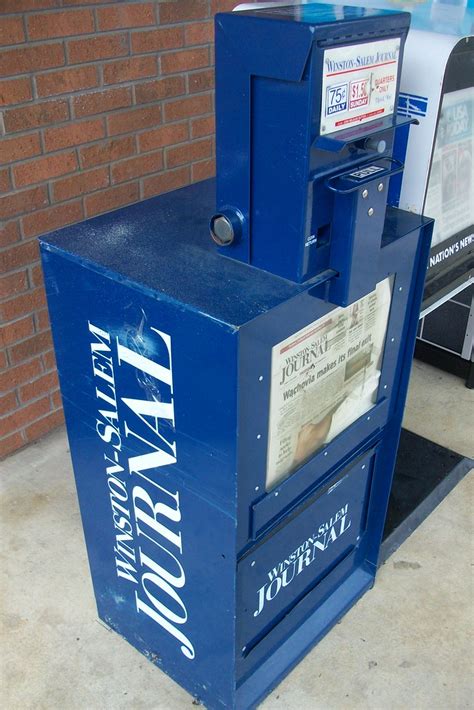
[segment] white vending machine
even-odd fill
[[[429,13],[420,6],[412,8],[412,23],[406,44],[398,112],[402,115],[416,117],[419,122],[410,132],[404,160],[405,166],[399,204],[400,208],[434,217],[435,222],[417,343],[416,354],[420,358],[465,377],[467,386],[473,387],[474,283],[474,48],[472,3],[460,5],[439,3],[432,3]]]

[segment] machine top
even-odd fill
[[[41,240],[44,249],[73,260],[77,259],[104,273],[114,273],[126,282],[134,282],[138,288],[160,294],[164,301],[174,300],[188,303],[190,307],[233,328],[238,328],[256,317],[307,290],[307,286],[293,283],[272,274],[232,259],[224,259],[217,253],[208,237],[208,216],[214,203],[215,180],[206,180],[69,226],[43,236]],[[389,225],[384,242],[387,246],[408,232],[417,229],[427,221],[423,217],[398,210],[390,210]]]
[[[397,10],[392,10],[341,5],[317,3],[311,3],[303,5],[259,8],[238,11],[238,15],[247,15],[283,21],[289,21],[313,25],[325,25],[346,20],[351,21],[382,16],[404,14]]]

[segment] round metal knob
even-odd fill
[[[374,138],[369,138],[365,144],[366,148],[373,150],[380,154],[384,153],[387,148],[387,144],[386,140],[382,139]]]

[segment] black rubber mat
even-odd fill
[[[392,488],[383,538],[380,563],[384,562],[420,524],[467,473],[474,463],[472,460],[407,430],[402,429]]]

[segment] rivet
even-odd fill
[[[258,440],[261,439],[261,434],[257,434],[257,437],[256,437]]]
[[[263,381],[264,377],[263,379],[263,375],[260,375],[258,379],[259,382]]]
[[[242,647],[242,652],[243,654],[246,650],[246,646]]]
[[[370,421],[371,417],[369,416],[367,416],[367,421]]]
[[[374,212],[374,209],[371,207],[369,208],[367,213],[369,217],[373,216]]]
[[[398,289],[399,292],[402,292],[403,291],[403,287],[400,286]]]
[[[366,199],[367,198],[369,193],[367,189],[365,189],[362,191],[362,195],[363,199]]]
[[[252,561],[251,564],[252,567],[254,567],[256,563],[255,561]]]
[[[328,453],[326,450],[324,453],[324,456],[327,456],[328,454]]]
[[[276,498],[279,494],[279,493],[277,490],[274,495],[275,495]]]
[[[391,339],[392,344],[394,341],[395,343],[395,339],[393,336]]]
[[[387,384],[385,384],[384,386],[383,384],[383,389],[386,390],[387,388]]]
[[[259,490],[259,486],[256,486],[255,489],[256,492],[260,491]]]
[[[377,189],[380,192],[382,192],[384,188],[384,184],[382,182],[378,184]]]
[[[364,463],[361,468],[362,468],[363,471],[366,467],[366,466]]]

